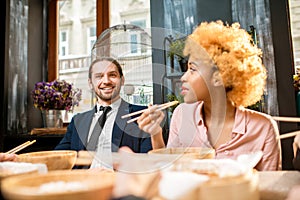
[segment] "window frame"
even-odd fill
[[[48,6],[48,61],[48,81],[52,81],[58,78],[58,62],[59,56],[58,52],[59,46],[58,48],[59,32],[59,0],[50,0]],[[96,28],[97,36],[99,36],[105,29],[109,28],[109,0],[96,0]]]

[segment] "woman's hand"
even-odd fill
[[[9,161],[14,161],[16,159],[16,155],[15,154],[1,153],[0,154],[0,162]]]
[[[163,120],[165,116],[163,112],[160,110],[159,110],[157,105],[153,105],[155,106],[149,106],[149,108],[141,115],[137,121],[139,128],[145,132],[149,133],[151,136],[152,148],[154,149],[166,147],[164,142],[162,133],[162,129],[160,125]]]

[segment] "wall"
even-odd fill
[[[28,107],[27,120],[28,118],[27,130],[29,131],[33,128],[42,127],[42,121],[41,112],[37,109],[33,107],[32,100],[30,93],[34,87],[34,84],[39,81],[45,80],[47,75],[47,59],[44,55],[47,55],[47,35],[46,31],[47,27],[47,16],[45,17],[47,10],[47,0],[28,0],[29,8],[28,31],[28,87],[27,85],[28,91]]]
[[[47,5],[47,1],[35,0],[28,1],[29,6],[28,15],[28,42],[21,44],[13,44],[20,47],[20,52],[27,54],[26,64],[28,67],[25,74],[20,72],[19,77],[26,77],[27,81],[27,85],[24,85],[24,88],[27,88],[27,101],[25,104],[28,108],[26,113],[27,121],[27,128],[23,130],[22,134],[30,131],[32,127],[42,127],[42,122],[41,115],[39,110],[33,108],[30,93],[36,81],[40,81],[45,77],[47,72],[42,70],[46,62],[45,54],[46,56],[46,46],[47,38],[45,30],[48,24],[44,23],[48,20],[42,16],[45,14],[45,5]],[[8,97],[7,92],[13,88],[7,88],[8,82],[8,75],[15,73],[11,68],[11,62],[19,55],[10,55],[9,48],[9,31],[10,29],[8,17],[10,15],[9,10],[10,0],[2,1],[0,2],[5,5],[0,7],[6,11],[1,12],[1,27],[3,27],[1,34],[1,64],[3,72],[0,76],[2,76],[1,81],[1,97],[5,97],[1,101],[1,115],[1,135],[8,134],[7,130],[7,116],[12,113],[7,109]],[[12,130],[9,134],[16,134],[17,130]],[[22,62],[19,67],[19,69],[23,67]]]
[[[198,0],[198,4],[197,9],[199,14],[198,19],[199,22],[206,21],[210,21],[221,20],[225,22],[232,23],[231,4],[231,0],[215,1],[204,1]]]
[[[279,111],[279,116],[296,116],[295,94],[294,92],[292,76],[294,73],[294,66],[292,52],[291,53],[292,47],[291,34],[290,32],[289,21],[288,0],[280,0],[272,1],[270,0],[271,19],[272,29],[272,35],[274,50],[274,55],[276,70],[277,87]],[[293,169],[292,162],[293,155],[292,146],[293,138],[281,140],[282,146],[282,161],[283,169]],[[280,134],[292,131],[297,130],[297,123],[285,123],[281,122],[279,125],[280,130]]]
[[[5,131],[5,125],[4,127],[5,120],[4,115],[5,117],[4,108],[4,81],[3,74],[5,73],[5,69],[4,67],[0,67],[0,73],[2,77],[0,79],[0,106],[1,104],[0,109],[0,152],[2,152],[3,144],[3,134]],[[0,66],[4,66],[5,64],[5,31],[1,31],[0,34]],[[5,30],[6,12],[6,1],[2,0],[4,1],[0,1],[0,28],[1,30]]]

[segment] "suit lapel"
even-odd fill
[[[129,113],[129,104],[123,100],[121,100],[121,103],[117,113],[113,129],[112,138],[112,152],[117,152],[120,146],[124,132],[127,122],[128,119],[122,119],[121,116],[122,116]]]
[[[75,128],[78,134],[79,138],[79,146],[81,146],[82,145],[85,149],[85,147],[87,140],[89,132],[90,127],[94,113],[95,112],[93,108],[92,110],[77,116],[76,116],[74,120]]]

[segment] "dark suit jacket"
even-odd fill
[[[144,106],[139,106],[128,103],[122,100],[114,123],[112,137],[112,152],[117,152],[119,148],[123,146],[127,146],[137,153],[145,153],[152,149],[151,140],[150,135],[140,130],[136,122],[127,124],[127,121],[131,118],[121,119],[121,116],[130,113],[147,108]],[[92,110],[82,113],[75,115],[72,119],[67,129],[65,136],[55,148],[55,150],[74,150],[78,151],[81,150],[85,150],[85,146],[87,142],[87,139],[90,127],[95,111],[93,108]]]

